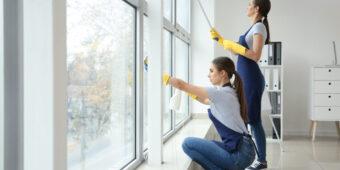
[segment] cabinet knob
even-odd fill
[[[330,69],[327,71],[331,72],[333,70]]]
[[[327,83],[330,85],[331,85],[331,82]]]
[[[330,98],[331,98],[331,95],[327,96]]]
[[[331,111],[331,108],[327,109],[330,111]]]

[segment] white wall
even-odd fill
[[[282,41],[284,72],[284,134],[296,134],[307,135],[309,123],[308,109],[309,93],[309,68],[314,65],[323,65],[332,63],[333,54],[332,41],[336,40],[338,49],[340,53],[340,26],[339,13],[340,1],[334,0],[326,0],[322,1],[310,0],[272,0],[272,7],[268,17],[272,41]],[[246,14],[247,7],[249,1],[243,0],[215,0],[215,18],[216,28],[223,37],[229,39],[237,41],[240,35],[244,34],[250,26],[250,21]],[[318,129],[318,135],[336,135],[334,123],[330,122],[320,122]],[[215,56],[224,55],[226,54],[225,50],[215,44]],[[267,130],[269,126],[268,121],[264,121]],[[193,61],[199,64],[206,61]],[[194,34],[192,38],[196,38]]]
[[[67,114],[66,116],[67,98],[66,87],[67,81],[66,58],[66,0],[25,0],[23,3],[23,36],[24,76],[24,124],[24,170],[63,170],[67,169]]]
[[[192,0],[191,21],[191,83],[195,85],[206,86],[210,86],[211,84],[208,78],[208,74],[210,63],[213,58],[214,54],[213,47],[214,43],[210,36],[210,29],[208,24],[206,21],[197,1],[198,0]],[[203,5],[208,17],[214,26],[214,1],[208,0],[201,0],[202,4]],[[192,101],[191,112],[195,114],[198,113],[207,113],[207,109],[208,107],[196,101]]]

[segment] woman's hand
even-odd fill
[[[235,54],[237,53],[243,55],[244,55],[246,51],[246,48],[239,44],[229,40],[227,40],[221,37],[219,33],[217,32],[215,28],[212,28],[210,31],[212,39],[217,41],[221,46],[228,50],[232,51],[234,55]]]
[[[210,30],[211,36],[212,39],[217,41],[217,43],[218,43],[222,46],[223,46],[223,42],[224,38],[222,38],[218,32],[217,32],[215,28],[213,28]]]
[[[167,85],[169,80],[171,77],[171,76],[167,74],[163,74],[163,84],[166,85]]]
[[[194,86],[196,85],[191,85],[187,83],[182,80],[177,78],[173,78],[169,75],[167,74],[163,74],[163,83],[164,85],[168,85],[168,84],[178,89],[187,93],[192,98],[198,100],[197,98],[200,97],[200,99],[204,100],[209,99],[208,93],[204,87]],[[205,103],[207,103],[206,101]]]

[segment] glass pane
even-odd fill
[[[171,23],[172,19],[172,0],[163,0],[164,12],[164,17],[170,21]]]
[[[67,136],[68,152],[68,169],[75,170],[112,169],[119,169],[131,161],[135,158],[135,78],[134,61],[135,45],[135,9],[123,1],[119,0],[102,0],[98,1],[88,0],[67,0],[67,58],[68,80],[67,88],[68,92],[68,132]]]
[[[175,66],[175,77],[181,79],[186,82],[188,82],[188,75],[189,65],[188,61],[189,57],[189,45],[180,39],[176,38],[176,47]],[[182,95],[181,104],[180,110],[175,113],[176,119],[175,117],[176,123],[176,124],[180,123],[184,118],[188,116],[188,109],[189,101],[188,94],[187,96],[184,92]]]
[[[187,32],[190,32],[190,26],[189,28],[190,20],[190,0],[179,0],[177,1],[176,2],[176,17],[177,23],[181,25]]]
[[[147,149],[148,145],[147,130],[148,126],[147,101],[147,78],[148,74],[147,73],[147,69],[146,71],[144,67],[143,82],[143,119],[144,123],[143,132],[143,139],[144,137],[143,148],[144,150]],[[149,46],[149,30],[148,17],[144,16],[144,55],[144,61],[149,54],[148,50]]]
[[[163,105],[163,114],[164,112],[163,119],[163,134],[165,134],[171,130],[172,129],[171,124],[172,126],[172,120],[171,111],[169,108],[169,104],[171,96],[171,86],[163,86],[163,92],[164,96]],[[171,34],[170,32],[164,29],[163,32],[164,39],[163,46],[163,73],[165,73],[171,75],[171,58],[172,60],[171,54],[172,44],[171,46],[172,41]]]

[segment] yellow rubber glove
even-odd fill
[[[222,46],[223,46],[223,42],[224,38],[222,38],[218,32],[217,32],[215,28],[213,28],[210,30],[211,36],[212,39],[217,41],[217,43],[218,43]]]
[[[223,46],[225,49],[232,50],[237,53],[244,56],[246,51],[246,48],[243,46],[235,42],[228,40],[223,40]]]
[[[235,51],[237,53],[243,55],[245,54],[246,48],[239,44],[229,40],[227,40],[221,37],[218,32],[217,32],[215,28],[213,28],[209,31],[211,32],[211,37],[214,41],[215,40],[222,46],[226,49]]]
[[[188,96],[195,100],[197,97],[197,96],[187,92],[185,93],[189,95]]]
[[[169,80],[171,76],[167,74],[163,74],[163,84],[166,85],[167,85]]]

